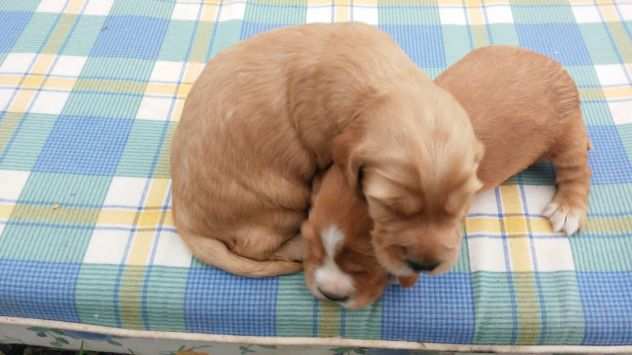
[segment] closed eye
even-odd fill
[[[360,263],[353,261],[356,260],[365,260],[370,257],[354,251],[348,249],[345,250],[336,257],[336,261],[345,272],[356,274],[367,273],[367,268]]]
[[[378,205],[382,208],[394,214],[397,214],[398,212],[395,207],[396,203],[396,199],[395,198],[387,199],[381,199],[373,198],[369,197],[373,203],[374,203]]]
[[[406,218],[410,218],[415,217],[422,214],[423,211],[417,203],[412,202],[405,198],[391,198],[383,200],[374,199],[373,202],[377,203],[380,207],[392,214],[401,217]]]

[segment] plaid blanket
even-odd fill
[[[472,344],[632,344],[632,31],[632,2],[606,0],[582,1],[470,0],[423,1],[403,0],[181,0],[25,0],[0,2],[0,315],[65,321],[125,328],[261,336],[339,337]],[[390,34],[422,69],[434,76],[475,47],[501,43],[523,46],[545,54],[564,64],[581,90],[584,117],[594,146],[589,159],[594,173],[588,225],[578,236],[567,238],[553,233],[540,212],[553,193],[553,172],[549,164],[538,164],[501,187],[479,197],[465,224],[466,235],[459,264],[447,275],[423,279],[411,290],[390,287],[382,301],[367,310],[350,312],[315,300],[305,289],[301,274],[281,278],[245,279],[197,263],[177,236],[170,216],[169,143],[190,87],[208,59],[228,46],[262,31],[294,23],[356,21],[374,24]]]

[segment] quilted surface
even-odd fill
[[[0,0],[0,315],[68,321],[125,328],[262,336],[341,336],[353,338],[477,344],[632,344],[632,18],[632,4],[628,1],[561,1],[489,0],[485,1],[269,0],[184,0],[176,2],[164,0]],[[390,287],[382,301],[366,311],[351,312],[314,300],[303,287],[302,275],[255,280],[235,277],[196,262],[178,239],[170,215],[168,145],[188,91],[206,61],[224,48],[255,33],[290,24],[354,20],[371,23],[390,33],[419,66],[434,76],[475,47],[502,43],[527,47],[561,61],[580,86],[584,116],[594,147],[589,159],[594,172],[588,224],[581,234],[570,239],[554,234],[540,212],[553,193],[553,173],[549,164],[539,164],[499,188],[479,197],[465,225],[466,235],[459,264],[447,275],[424,279],[411,290]]]

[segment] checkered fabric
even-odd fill
[[[184,0],[175,2],[166,0],[0,0],[0,315],[67,321],[123,328],[263,336],[347,337],[352,338],[475,344],[632,344],[632,2],[607,0],[553,1],[499,0],[384,0]],[[186,96],[206,61],[227,46],[265,30],[298,23],[359,21],[374,24],[390,34],[420,67],[434,76],[474,48],[491,44],[519,45],[545,54],[563,63],[580,87],[585,120],[594,146],[589,159],[594,173],[588,225],[579,235],[568,239],[552,232],[541,211],[553,194],[553,172],[550,164],[538,164],[501,187],[478,197],[465,226],[466,235],[459,264],[447,275],[423,279],[411,290],[390,287],[382,301],[367,310],[352,312],[314,300],[304,288],[302,275],[264,279],[242,279],[203,265],[193,259],[176,234],[170,215],[170,182],[168,172],[168,146]]]

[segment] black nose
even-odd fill
[[[429,272],[436,268],[440,264],[437,262],[427,262],[419,261],[407,260],[407,263],[410,268],[417,272]]]
[[[336,302],[344,302],[348,300],[349,298],[349,296],[334,295],[335,294],[328,293],[319,288],[318,287],[319,292],[329,300]]]

